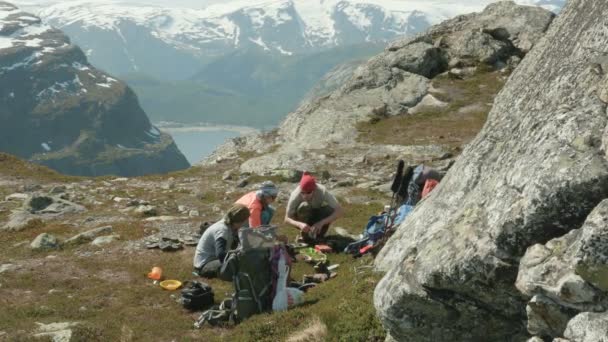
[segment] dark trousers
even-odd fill
[[[328,206],[324,206],[319,208],[312,208],[308,203],[304,202],[298,206],[296,213],[296,220],[307,223],[308,225],[312,225],[332,215],[334,211],[334,208]],[[317,242],[319,240],[324,238],[329,228],[329,224],[323,226],[321,230],[314,239],[309,233],[301,233],[301,236],[305,242],[309,244]]]

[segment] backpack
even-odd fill
[[[214,304],[214,294],[212,288],[208,284],[194,280],[194,281],[189,282],[188,286],[183,289],[182,288],[180,301],[185,308],[191,311],[199,311],[209,307]]]
[[[223,279],[231,275],[234,288],[231,305],[231,319],[237,323],[242,321],[255,314],[271,311],[272,305],[272,270],[270,260],[272,251],[271,248],[255,248],[253,249],[240,249],[229,252],[224,261],[220,274]]]

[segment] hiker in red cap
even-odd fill
[[[300,230],[302,239],[307,243],[311,244],[323,239],[329,227],[329,225],[342,215],[343,210],[333,195],[321,184],[317,184],[315,178],[305,171],[299,185],[291,194],[287,206],[285,219],[285,223],[293,226]]]

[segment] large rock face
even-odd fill
[[[468,146],[439,186],[422,202],[399,228],[377,258],[376,267],[387,272],[375,291],[375,305],[386,328],[394,339],[406,341],[522,341],[529,335],[527,327],[544,336],[563,333],[564,325],[577,310],[588,310],[587,301],[602,293],[580,279],[581,275],[566,276],[566,270],[549,278],[575,289],[581,298],[572,299],[578,306],[551,305],[557,300],[556,287],[542,292],[530,286],[524,295],[515,288],[520,259],[531,245],[548,241],[579,227],[599,202],[608,196],[608,166],[605,149],[608,140],[606,111],[608,79],[606,53],[608,19],[608,3],[589,0],[571,0],[545,36],[525,58],[496,99],[484,129]],[[494,35],[516,37],[512,42],[521,52],[528,49],[527,39],[534,35],[516,27],[493,28]],[[556,321],[546,326],[537,321],[527,324],[526,303],[536,293],[528,306],[530,311],[551,312]],[[569,332],[573,336],[580,332],[581,325],[573,322]],[[590,269],[597,270],[596,258],[590,258]],[[500,20],[489,20],[488,24],[500,24]]]
[[[41,23],[39,18],[23,12],[9,3],[0,2],[0,137],[0,150],[49,166],[63,173],[79,175],[98,175],[102,174],[133,175],[164,172],[189,167],[188,163],[169,136],[161,133],[153,126],[139,105],[136,96],[125,84],[90,66],[83,52],[61,32]]]

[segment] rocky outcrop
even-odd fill
[[[468,146],[439,186],[414,210],[378,255],[376,266],[387,273],[376,288],[374,301],[380,317],[392,338],[403,341],[524,341],[529,335],[527,329],[544,336],[562,334],[566,323],[571,337],[585,327],[570,318],[579,311],[603,310],[603,289],[587,279],[595,279],[602,271],[597,261],[605,250],[602,244],[580,244],[594,250],[583,264],[591,270],[591,275],[584,276],[573,271],[567,255],[578,255],[575,232],[565,235],[560,242],[550,242],[544,247],[539,245],[581,227],[585,221],[598,222],[605,229],[604,205],[596,210],[601,220],[588,215],[608,194],[608,164],[606,160],[607,129],[606,98],[602,98],[608,79],[606,57],[608,4],[589,0],[571,0],[553,25],[517,68],[497,98],[484,128]],[[530,48],[526,38],[534,35],[504,22],[504,29],[492,30],[494,35],[518,37],[510,42],[519,52]],[[527,320],[535,314],[550,313],[551,321]],[[529,268],[539,263],[538,268],[550,273],[543,276]],[[520,272],[519,288],[525,291],[522,295],[514,285]],[[523,260],[520,271],[520,260],[528,248],[534,245]],[[539,286],[537,279],[545,279],[549,283]],[[487,23],[502,23],[497,17]],[[571,245],[571,252],[562,252]]]
[[[403,39],[392,44],[381,54],[376,56],[357,69],[349,81],[328,97],[303,107],[288,116],[279,129],[279,135],[287,142],[293,142],[306,147],[322,147],[332,142],[345,143],[354,141],[353,125],[374,115],[394,115],[407,113],[409,108],[414,107],[428,92],[428,79],[455,66],[506,63],[513,57],[521,58],[543,34],[554,16],[551,12],[535,7],[519,6],[512,2],[500,2],[489,6],[483,12],[458,17],[440,24],[413,38]]]
[[[0,228],[0,231],[4,230],[13,231],[19,231],[24,229],[29,225],[37,221],[45,221],[56,218],[60,216],[87,211],[85,207],[79,204],[68,201],[59,196],[39,194],[35,193],[26,197],[22,206],[12,211],[9,217],[9,221]]]
[[[423,101],[440,103],[429,96],[431,79],[454,68],[463,68],[482,65],[497,69],[515,65],[544,33],[554,16],[551,12],[535,7],[519,6],[512,2],[500,2],[488,6],[483,12],[462,16],[435,26],[428,31],[412,38],[402,39],[393,43],[384,51],[356,69],[351,77],[340,88],[325,96],[305,103],[286,118],[280,126],[274,139],[268,146],[281,145],[273,151],[267,148],[261,152],[272,152],[259,159],[253,159],[248,164],[256,166],[256,173],[262,167],[271,168],[267,160],[283,160],[282,168],[301,168],[302,159],[294,155],[329,148],[341,150],[339,153],[360,155],[364,148],[357,141],[358,133],[356,127],[358,123],[400,114],[411,114],[418,110],[416,106]],[[240,151],[246,150],[255,151],[260,144],[240,144]],[[250,168],[242,171],[255,171]],[[212,159],[222,155],[218,153]]]
[[[537,244],[529,248],[521,261],[516,287],[530,299],[527,305],[528,333],[535,335],[555,338],[564,337],[577,341],[583,340],[576,331],[590,331],[586,328],[580,329],[581,323],[593,321],[579,318],[585,316],[598,316],[598,320],[604,322],[602,330],[591,329],[604,334],[596,336],[608,336],[606,318],[608,307],[608,227],[605,223],[608,219],[608,200],[603,200],[593,211],[580,229],[574,229],[564,236],[554,239],[543,245]],[[570,325],[569,333],[565,332]],[[602,311],[601,315],[594,314]],[[576,315],[581,317],[574,319]]]
[[[159,173],[186,168],[189,164],[174,143],[171,137],[158,131],[151,123],[141,108],[133,91],[122,82],[91,66],[81,49],[72,44],[62,32],[42,23],[39,18],[23,12],[7,2],[0,2],[0,137],[0,150],[13,154],[50,167],[67,174],[80,175],[115,174],[129,176],[153,173]]]

